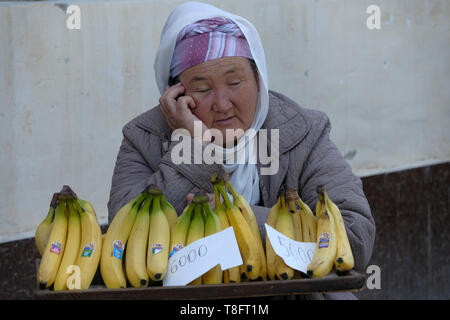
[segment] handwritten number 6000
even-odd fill
[[[183,267],[188,263],[192,263],[196,261],[197,257],[202,257],[206,256],[207,252],[207,247],[203,244],[196,249],[193,249],[188,252],[187,255],[183,255],[181,256],[177,259],[172,262],[170,269],[171,273],[175,273],[179,268],[179,267]]]

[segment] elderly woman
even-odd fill
[[[179,213],[186,206],[189,195],[199,190],[212,194],[214,190],[209,178],[216,172],[228,172],[232,184],[239,193],[243,194],[254,210],[264,239],[264,225],[271,207],[275,204],[280,187],[285,184],[286,188],[298,190],[300,197],[313,209],[317,201],[316,187],[322,185],[341,210],[355,259],[355,269],[363,272],[371,256],[375,234],[374,221],[359,178],[353,174],[351,168],[329,137],[330,123],[328,118],[323,112],[303,108],[280,93],[269,91],[264,51],[258,34],[252,24],[245,19],[206,4],[198,3],[183,3],[170,14],[162,31],[160,44],[154,64],[157,82],[161,95],[159,105],[136,117],[123,128],[123,140],[116,162],[108,206],[110,222],[118,210],[152,183],[158,185]],[[181,163],[174,161],[174,151],[181,142],[173,138],[172,133],[180,131],[203,149],[211,142],[200,138],[208,130],[214,129],[224,137],[222,144],[215,142],[216,151],[226,160],[235,159],[236,154],[241,161],[226,161],[210,163],[194,161]],[[257,151],[257,141],[263,129],[277,133],[270,136],[266,149],[275,150],[278,164],[273,171],[262,173],[267,164],[262,162]],[[353,298],[350,294],[324,294],[313,298]],[[241,134],[226,136],[229,129]]]

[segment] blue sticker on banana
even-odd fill
[[[123,242],[119,240],[115,240],[114,242],[113,240],[113,256],[120,260],[122,259],[123,249],[124,251],[125,246]]]
[[[328,233],[325,232],[321,234],[319,238],[319,249],[324,248],[328,248],[331,237]]]

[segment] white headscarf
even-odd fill
[[[256,133],[262,126],[267,116],[269,103],[266,61],[262,44],[258,32],[249,21],[241,17],[219,9],[211,5],[198,2],[188,2],[180,5],[173,10],[169,16],[162,30],[161,35],[160,43],[154,64],[156,80],[160,93],[163,94],[167,85],[170,74],[170,66],[178,34],[183,27],[203,19],[210,19],[216,17],[222,17],[231,19],[238,25],[247,40],[253,57],[258,69],[259,75],[259,98],[251,128],[255,130],[247,130],[245,136],[240,139],[237,145],[233,148],[222,149],[227,159],[235,159],[236,152],[245,150],[245,164],[225,164],[231,162],[231,160],[227,161],[223,166],[225,170],[230,176],[230,181],[236,191],[243,195],[250,204],[258,204],[260,199],[259,182],[259,177],[254,159],[249,163],[249,157],[257,160]]]

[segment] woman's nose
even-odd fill
[[[226,89],[216,89],[214,93],[213,110],[213,111],[218,112],[224,112],[228,110],[232,107],[232,103],[230,99],[230,96]]]

